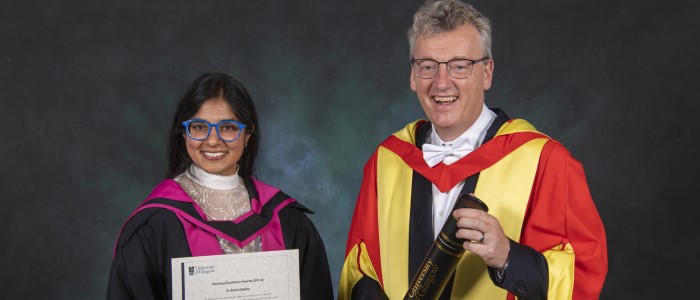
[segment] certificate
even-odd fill
[[[241,300],[286,299],[300,299],[299,257],[297,249],[289,250],[207,256],[178,258],[172,258],[172,299],[193,300],[215,300],[232,299]]]

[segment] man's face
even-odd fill
[[[490,89],[494,65],[491,59],[484,63],[473,64],[471,75],[463,79],[456,79],[448,75],[446,64],[440,64],[437,74],[432,79],[425,79],[416,77],[412,68],[410,82],[411,89],[416,92],[419,101],[427,117],[435,127],[437,133],[443,141],[452,141],[468,129],[476,120],[480,114],[484,103],[484,91]],[[462,58],[478,60],[486,56],[482,50],[478,32],[472,25],[466,24],[451,31],[431,36],[419,36],[415,42],[413,59],[431,59],[442,62]]]

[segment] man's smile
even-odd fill
[[[433,99],[436,103],[441,104],[447,104],[455,102],[458,98],[457,96],[434,96]]]

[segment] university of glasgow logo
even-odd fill
[[[195,271],[195,267],[193,266],[189,266],[189,274],[190,276],[194,275]]]

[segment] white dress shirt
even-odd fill
[[[496,118],[496,114],[487,108],[484,103],[481,113],[473,125],[461,135],[453,141],[442,141],[437,134],[433,125],[431,134],[426,141],[426,144],[430,144],[438,146],[443,146],[462,145],[460,151],[451,151],[451,156],[458,156],[457,159],[446,159],[442,162],[448,165],[467,155],[480,146],[484,139],[488,129]],[[451,210],[465,183],[465,179],[446,193],[441,192],[433,183],[432,187],[433,203],[433,224],[434,238],[436,238],[445,222],[451,213]]]

